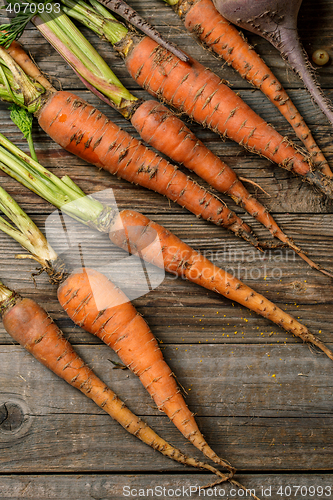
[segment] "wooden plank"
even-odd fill
[[[280,420],[284,418],[331,418],[332,362],[322,354],[317,354],[300,344],[291,345],[283,344],[250,345],[242,344],[217,345],[206,342],[199,344],[186,344],[180,343],[169,345],[160,345],[166,361],[177,376],[180,384],[187,392],[186,401],[190,408],[200,417],[214,417],[218,420],[221,416],[249,418],[256,417]],[[103,411],[40,364],[20,346],[9,345],[0,347],[1,370],[2,404],[11,399],[11,394],[23,401],[32,416],[48,416],[57,415],[61,418],[69,412],[68,396],[71,400],[70,413],[75,415],[104,414]],[[118,360],[116,354],[109,348],[104,345],[74,346],[78,353],[106,383],[109,383],[121,399],[128,401],[132,409],[140,415],[161,416],[150,397],[138,379],[130,371],[115,369],[110,360]],[[302,415],[298,414],[302,407]]]
[[[186,401],[197,414],[200,427],[214,448],[238,467],[248,471],[273,471],[273,474],[248,476],[243,479],[256,488],[273,486],[272,499],[283,498],[276,493],[279,486],[296,485],[331,484],[332,476],[307,474],[311,470],[332,470],[332,419],[330,415],[331,362],[322,355],[318,355],[265,320],[226,300],[187,282],[167,278],[158,288],[134,302],[161,341],[167,360],[188,392]],[[70,476],[1,476],[0,498],[123,498],[124,472],[140,472],[141,476],[129,478],[127,484],[149,486],[156,480],[172,486],[208,479],[207,475],[195,474],[154,453],[115,425],[102,411],[51,374],[11,341],[1,325],[0,346],[0,470],[2,474],[54,472],[82,473],[82,477]],[[203,221],[197,220],[185,211],[157,195],[100,172],[63,151],[35,126],[34,135],[39,158],[59,176],[68,173],[89,193],[113,187],[119,207],[136,207],[210,257],[219,265],[239,269],[241,278],[298,317],[326,342],[332,343],[332,282],[286,254],[277,262],[283,277],[274,279],[277,251],[261,256],[244,243]],[[288,173],[249,153],[230,141],[223,142],[214,134],[194,124],[189,125],[205,143],[243,176],[258,182],[268,194],[248,186],[273,212],[281,226],[324,266],[332,269],[332,204]],[[109,360],[118,358],[94,338],[73,325],[62,312],[46,276],[36,277],[38,288],[33,287],[30,275],[36,265],[31,261],[12,261],[19,248],[0,234],[0,278],[45,305],[72,341],[78,344],[77,349],[105,380],[111,380],[118,393],[160,433],[189,453],[200,456],[157,411],[136,378],[125,371],[113,370]],[[295,136],[290,127],[260,92],[255,91],[234,72],[197,44],[185,31],[176,15],[163,2],[131,0],[132,5],[159,27],[160,31],[232,83],[245,101],[284,135]],[[308,96],[298,78],[292,74],[275,50],[265,41],[250,34],[250,40],[281,80],[305,118],[328,159],[332,162],[331,128]],[[134,129],[112,110],[82,89],[82,84],[56,53],[34,29],[30,29],[21,38],[43,69],[53,77],[59,76],[64,89],[73,89],[131,133]],[[333,0],[321,0],[319,5],[303,0],[300,16],[301,35],[308,53],[321,46],[332,55]],[[1,181],[41,227],[52,208],[2,174]],[[87,30],[83,30],[126,85],[140,97],[149,97],[127,75],[122,63],[108,45]],[[25,147],[21,135],[9,121],[6,104],[0,104],[1,129],[17,144]],[[325,93],[332,97],[332,62],[318,71]],[[109,245],[106,239],[91,258],[94,263],[107,258]],[[266,231],[244,215],[262,238],[266,238]],[[280,475],[279,471],[297,470],[300,475]],[[92,472],[113,472],[93,477]],[[239,214],[243,211],[228,201]],[[163,470],[162,476],[151,474]]]
[[[189,497],[195,499],[203,498],[204,490],[199,491],[199,487],[207,484],[211,476],[204,474],[166,474],[162,476],[158,474],[143,474],[127,475],[104,474],[98,475],[34,475],[2,476],[0,486],[0,495],[3,500],[15,499],[54,500],[81,500],[102,499],[122,500],[127,497],[135,499],[142,497],[158,497],[162,495],[170,500]],[[330,494],[333,474],[309,474],[305,473],[300,476],[295,474],[277,474],[273,476],[267,474],[249,475],[241,474],[236,477],[248,490],[253,489],[255,493],[263,498],[268,497],[272,500],[281,500],[281,494],[289,493],[289,486],[293,495],[296,491],[305,500],[313,500],[312,493],[323,489],[323,494]],[[227,484],[222,484],[211,494],[210,490],[206,490],[205,496],[215,498],[230,498],[234,496],[250,498],[249,491],[247,495],[237,491],[231,491],[231,486]],[[297,490],[298,486],[302,487]]]
[[[204,221],[196,222],[191,215],[176,219],[174,215],[153,215],[152,219],[171,230],[178,236],[217,265],[224,268],[249,284],[258,288],[265,293],[270,293],[269,298],[279,301],[299,301],[300,303],[329,302],[332,284],[330,279],[312,269],[289,249],[276,249],[263,253],[231,234]],[[330,254],[330,241],[332,237],[332,215],[323,216],[281,216],[286,232],[293,235],[298,244],[324,267],[331,269],[332,261]],[[72,224],[69,228],[84,247],[84,254],[86,265],[107,266],[114,258],[121,259],[127,255],[111,243],[106,235],[98,235],[82,226]],[[24,253],[19,245],[1,232],[0,239],[4,252],[3,258],[7,261],[1,269],[7,275],[13,270],[7,266],[14,258],[17,253]],[[57,235],[58,241],[48,233],[51,243],[69,264],[79,265],[78,257],[65,246],[66,235]],[[17,281],[29,281],[29,276],[24,274],[32,271],[37,267],[34,261],[16,261],[17,267],[22,269],[22,274],[17,275]],[[45,216],[34,215],[33,219],[44,230]],[[277,289],[281,293],[285,289],[286,297],[277,298],[277,293],[272,294]],[[203,289],[193,285],[199,294],[203,294]],[[265,235],[261,232],[260,237],[264,239]],[[77,244],[74,239],[73,248]],[[316,248],[320,240],[320,247]],[[321,237],[320,232],[325,232]]]
[[[120,428],[106,416],[93,414],[83,415],[62,414],[54,416],[29,417],[29,432],[24,432],[23,428],[12,436],[6,436],[8,441],[2,444],[0,469],[2,473],[25,473],[54,472],[86,474],[102,471],[111,473],[128,472],[154,472],[183,471],[183,466],[159,454]],[[231,419],[223,417],[217,419],[197,417],[197,421],[205,436],[218,454],[227,459],[241,471],[331,471],[332,455],[332,418],[263,419],[235,417]],[[189,443],[185,443],[183,438],[176,429],[169,428],[167,422],[160,417],[145,417],[145,421],[158,433],[185,453],[202,460],[202,455]]]
[[[214,305],[209,301],[207,296],[198,296],[187,291],[165,289],[160,293],[152,291],[149,299],[142,298],[133,301],[138,310],[142,313],[149,324],[155,336],[164,344],[179,342],[183,344],[195,343],[238,344],[288,344],[301,343],[301,341],[287,334],[268,321],[247,311],[239,306],[217,300]],[[36,292],[29,287],[23,295],[28,296],[36,300],[48,310],[59,326],[68,336],[71,342],[87,344],[100,344],[98,340],[78,327],[74,326],[71,320],[65,315],[56,299],[55,293],[39,286]],[[328,344],[332,342],[331,328],[332,320],[332,309],[331,304],[323,305],[316,304],[304,306],[286,305],[285,309],[298,318],[304,321],[307,327],[323,341]],[[0,338],[1,344],[12,344],[12,340],[0,325]]]

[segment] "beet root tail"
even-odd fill
[[[301,79],[309,92],[312,98],[322,111],[333,126],[333,108],[332,104],[324,94],[317,80],[315,72],[303,47],[295,30],[282,30],[280,27],[281,33],[281,42],[276,45],[273,43],[282,53],[284,57],[286,57],[290,65]]]

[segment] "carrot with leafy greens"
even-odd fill
[[[232,169],[219,159],[197,139],[193,133],[173,114],[165,111],[165,107],[154,101],[147,101],[138,107],[132,116],[131,121],[144,139],[167,154],[170,149],[175,160],[184,164],[210,183],[216,189],[230,196],[268,229],[272,235],[290,247],[313,268],[321,270],[312,260],[308,258],[289,236],[282,231],[266,208],[261,205],[246,189]],[[92,139],[84,132],[88,125],[92,130],[96,123],[95,109],[83,101],[68,94],[64,103],[64,94],[57,93],[52,100],[44,105],[42,114],[38,116],[41,127],[63,147],[84,159],[109,171],[110,157],[115,153],[119,155],[118,163],[122,169],[127,170],[126,177],[131,171],[131,161],[128,161],[128,152],[133,156],[133,141],[127,133],[128,142],[121,140],[122,149],[116,148],[112,134],[116,126],[106,125],[109,121],[99,113],[98,116],[100,128],[99,134]],[[240,220],[235,220],[228,209],[219,202],[217,212],[220,219],[215,222],[229,228],[255,246],[260,246],[248,226]],[[15,56],[17,61],[29,72],[29,76],[39,79],[39,71],[27,57],[23,49],[18,47],[15,41],[7,50]],[[211,210],[211,204],[217,201],[209,196],[201,198],[198,205],[207,209],[205,218],[214,221],[209,214]],[[187,186],[177,184],[181,194],[182,203],[186,199],[193,204],[190,191],[186,196]],[[64,122],[68,123],[71,135],[70,142],[64,126]],[[151,176],[156,176],[149,163],[146,169]],[[174,190],[174,183],[167,178],[168,184],[167,189]],[[136,158],[140,157],[142,150],[140,143]],[[103,162],[96,163],[96,151]]]
[[[140,380],[155,402],[159,410],[164,412],[188,440],[201,451],[205,456],[233,473],[234,469],[226,462],[218,457],[209,446],[202,435],[196,423],[192,413],[187,406],[177,385],[173,373],[165,361],[156,339],[153,335],[148,325],[122,292],[102,274],[93,270],[87,270],[72,273],[58,289],[58,300],[70,318],[78,325],[99,338],[114,350],[122,361]]]
[[[95,374],[78,355],[51,318],[42,307],[32,300],[21,296],[8,288],[0,282],[0,312],[4,326],[9,335],[26,349],[40,362],[72,386],[79,390],[94,402],[122,426],[125,430],[164,455],[182,464],[207,470],[225,480],[230,479],[213,467],[196,459],[187,456],[171,445],[158,435],[144,422],[129,410],[126,406],[110,388],[98,378]],[[230,480],[238,485],[238,481]]]
[[[315,185],[329,198],[333,197],[333,180],[318,170],[314,171],[311,161],[298,151],[292,142],[281,135],[261,118],[227,85],[216,75],[193,58],[188,63],[181,61],[171,53],[159,45],[149,37],[139,35],[128,30],[115,33],[115,27],[113,36],[109,38],[114,47],[125,61],[126,66],[133,79],[151,94],[183,113],[187,114],[190,118],[224,137],[232,139],[242,145],[250,151],[263,156],[282,167],[300,176],[305,181]],[[65,13],[81,20],[72,7],[72,0],[61,0],[64,4],[69,6]],[[104,15],[105,9],[97,0],[90,0],[95,9]],[[105,17],[113,20],[113,25],[116,26],[116,19],[109,13]],[[100,3],[108,6],[108,0],[104,0]],[[103,31],[103,36],[108,37],[107,33]]]
[[[39,84],[34,85],[21,68],[4,49],[0,47],[0,60],[8,67],[8,71],[22,95],[21,101],[16,103],[35,113],[42,128],[60,145],[77,156],[126,180],[162,194],[197,216],[229,230],[258,248],[258,240],[248,225],[222,202],[184,173],[112,122],[95,108],[71,93],[63,91],[58,92],[51,88],[45,94]],[[12,100],[11,93],[7,91],[7,86],[3,85],[3,99]],[[126,89],[119,89],[118,99],[123,102]],[[26,86],[32,87],[31,97],[24,94]],[[1,89],[1,73],[0,75],[0,91]]]
[[[100,231],[108,234],[111,241],[127,252],[137,255],[146,261],[164,269],[173,274],[187,279],[243,305],[275,323],[285,330],[318,347],[333,360],[333,353],[301,323],[263,296],[257,293],[239,280],[214,264],[163,227],[152,221],[138,212],[131,210],[124,210],[119,213],[113,209],[85,196],[78,186],[66,177],[62,180],[33,160],[0,134],[0,168],[27,187],[72,217]],[[161,250],[156,252],[156,245],[150,244],[158,238]],[[10,162],[7,158],[9,153]]]

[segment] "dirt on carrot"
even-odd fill
[[[332,180],[321,172],[313,171],[310,159],[303,156],[287,138],[283,137],[260,117],[216,75],[192,58],[189,63],[184,63],[147,37],[129,35],[116,45],[118,52],[124,57],[127,68],[134,79],[150,93],[204,126],[209,128],[224,137],[229,137],[249,150],[267,158],[281,167],[301,176],[303,180],[315,185],[328,197],[333,198],[333,185]]]
[[[228,477],[213,467],[209,465],[187,456],[160,437],[144,422],[130,411],[126,406],[108,386],[100,380],[78,355],[48,314],[34,300],[23,298],[0,284],[0,310],[4,326],[9,335],[31,353],[35,358],[61,378],[91,399],[129,432],[148,445],[159,451],[164,455],[178,462],[207,470],[217,475],[223,480],[228,480]]]
[[[191,412],[185,402],[171,370],[165,361],[156,339],[144,319],[136,310],[121,290],[99,272],[89,269],[84,269],[74,273],[63,282],[58,289],[58,300],[69,316],[75,323],[87,331],[95,335],[114,350],[122,361],[140,380],[153,399],[159,410],[165,412],[173,423],[190,442],[204,453],[204,455],[233,473],[234,471],[230,464],[219,458],[209,446],[200,431]]]
[[[198,37],[203,45],[222,58],[237,71],[245,79],[265,94],[292,126],[297,136],[303,143],[310,154],[314,165],[326,175],[333,176],[332,172],[325,157],[316,143],[308,126],[283,87],[256,51],[247,41],[244,35],[240,32],[216,10],[212,0],[188,0],[184,1],[179,0],[175,8],[176,12],[182,18],[187,29]]]

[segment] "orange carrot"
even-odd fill
[[[205,47],[209,48],[222,58],[238,72],[241,76],[263,92],[276,107],[292,126],[297,136],[304,144],[311,156],[315,167],[321,170],[325,175],[333,176],[332,172],[323,154],[319,148],[303,118],[278,80],[242,34],[219,13],[211,0],[179,0],[174,9],[182,19],[187,29],[192,33],[196,34]]]
[[[191,412],[188,408],[175,381],[172,371],[164,360],[158,344],[149,327],[142,317],[135,309],[121,290],[114,285],[102,274],[93,270],[85,269],[73,273],[58,287],[58,300],[67,313],[75,323],[87,331],[95,335],[114,350],[125,365],[137,375],[153,399],[159,410],[165,412],[173,423],[192,444],[202,451],[205,456],[233,473],[234,469],[226,462],[220,459],[207,443],[201,433]]]
[[[280,228],[264,206],[259,203],[247,190],[238,178],[235,172],[217,157],[185,126],[181,120],[172,113],[164,106],[154,101],[147,101],[135,107],[133,112],[128,113],[128,117],[141,136],[146,142],[170,157],[178,163],[182,163],[188,168],[204,179],[219,191],[230,196],[268,229],[272,235],[280,240],[291,248],[312,267],[323,272],[318,265],[309,259]],[[8,50],[14,55],[17,63],[33,78],[42,83],[39,70],[28,57],[23,48],[13,41]],[[55,127],[60,126],[63,131],[63,113],[59,118],[51,104],[46,110],[43,120],[40,124],[55,141],[67,148],[66,143],[62,138],[61,142],[58,136],[53,135]],[[247,225],[240,227],[239,223],[235,224],[230,212],[226,209],[223,220],[233,224],[228,228],[237,231],[245,239],[256,245],[256,241],[250,233]],[[81,129],[73,120],[71,127],[72,137],[81,137],[84,121]],[[81,151],[78,155],[87,160],[87,148],[84,148],[85,157]],[[44,124],[50,121],[52,128],[46,129]],[[100,163],[97,165],[110,170],[106,165]],[[68,114],[75,115],[74,110],[70,109]],[[72,153],[78,154],[76,150],[71,148]],[[89,108],[91,114],[94,108]],[[90,144],[88,138],[86,143]]]
[[[84,269],[70,275],[64,264],[49,244],[45,237],[29,217],[6,191],[0,187],[0,208],[13,224],[0,217],[0,229],[13,238],[37,261],[48,274],[51,282],[59,285],[59,301],[72,319],[83,328],[95,335],[116,351],[124,363],[137,375],[156,403],[159,409],[165,412],[187,439],[217,464],[227,468],[233,476],[234,468],[222,459],[210,448],[202,435],[177,386],[170,369],[164,360],[157,342],[148,326],[130,303],[127,297],[104,276],[98,272]],[[61,184],[67,193],[63,199],[67,205],[74,187],[74,199],[76,207],[75,215],[83,216],[94,211],[99,225],[104,213],[109,211],[108,223],[104,220],[106,226],[111,224],[114,216],[110,211],[110,207],[106,207],[90,198],[85,197],[83,192],[71,181],[72,187],[45,170],[43,174],[39,169],[38,181],[42,178],[47,179],[47,186],[53,185],[56,189],[51,189],[54,199],[62,198]],[[0,309],[2,292],[6,304],[7,297],[3,286],[0,282]],[[30,180],[35,179],[33,167],[29,166],[28,175]],[[23,164],[24,153],[14,149],[21,156],[19,165]],[[16,163],[18,157],[11,156],[10,164]],[[39,335],[43,335],[41,328],[38,328]],[[22,178],[26,174],[21,170]],[[90,220],[90,225],[94,226],[94,222]],[[58,184],[58,190],[53,183]],[[6,163],[7,159],[2,156]],[[27,324],[29,319],[26,315]]]
[[[79,157],[124,179],[160,193],[184,207],[196,215],[232,231],[257,247],[258,243],[249,226],[245,223],[223,203],[175,167],[117,126],[95,108],[71,93],[63,91],[52,93],[38,114],[39,125],[52,139],[64,148]]]
[[[148,262],[161,267],[160,255],[156,255],[155,246],[148,243],[152,233],[158,236],[163,257],[164,267],[168,272],[186,279],[235,301],[262,316],[270,320],[288,332],[301,338],[304,342],[308,342],[320,348],[333,361],[333,353],[301,323],[263,296],[259,294],[233,276],[217,266],[185,243],[168,230],[139,213],[132,210],[123,210],[118,217],[114,219],[109,234],[111,241],[128,252],[138,255]]]
[[[186,114],[192,119],[211,129],[222,136],[231,138],[251,151],[261,155],[276,163],[281,167],[299,175],[306,181],[319,187],[324,194],[331,198],[333,197],[333,185],[332,180],[321,172],[312,170],[311,162],[299,152],[289,140],[283,137],[260,117],[216,75],[192,58],[189,63],[184,63],[149,38],[132,35],[128,36],[115,46],[120,54],[124,57],[127,68],[133,78],[144,88],[154,96],[162,99],[168,104]]]
[[[193,213],[218,225],[222,225],[255,246],[259,244],[248,226],[222,203],[171,165],[114,124],[90,105],[68,92],[58,92],[51,96],[39,113],[38,118],[39,124],[47,134],[65,149],[93,164],[117,175],[121,172],[121,177],[164,194],[168,193],[169,198],[187,208]],[[230,171],[235,197],[241,196],[251,214],[257,217],[260,212],[260,218],[271,231],[273,235],[289,245],[295,252],[313,268],[331,277],[330,273],[324,270],[310,259],[282,232],[266,209],[253,199],[237,181],[232,171]],[[319,171],[315,173],[321,175]]]
[[[165,106],[154,101],[146,101],[137,109],[130,121],[138,131],[145,142],[167,154],[172,151],[173,160],[184,165],[210,184],[214,188],[220,192],[228,195],[268,229],[274,237],[278,238],[292,248],[303,258],[302,252],[280,228],[267,209],[255,198],[250,194],[233,170],[209,150],[201,141],[196,138],[195,134],[178,119],[173,113],[166,111]]]
[[[5,329],[11,337],[22,345],[39,361],[57,375],[91,399],[129,432],[148,445],[159,451],[164,455],[180,463],[208,470],[224,480],[229,478],[211,466],[195,459],[188,457],[168,443],[158,435],[139,418],[131,412],[110,388],[99,379],[77,354],[47,313],[37,303],[30,299],[24,298],[0,284],[0,311]]]

